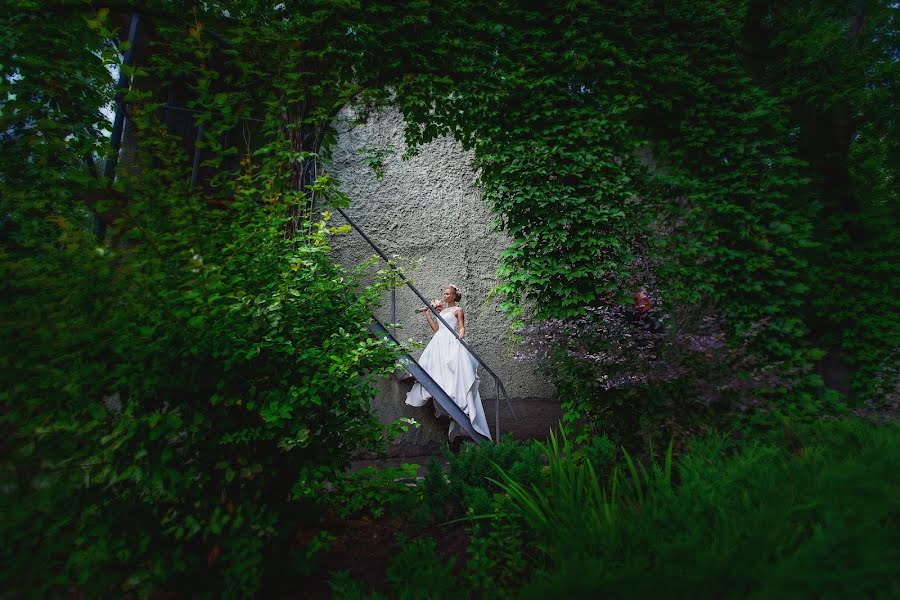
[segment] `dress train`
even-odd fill
[[[467,415],[476,431],[489,438],[491,437],[479,391],[478,365],[470,353],[443,324],[439,322],[439,327],[426,347],[418,361],[422,367],[447,393],[462,411]],[[421,384],[417,382],[406,396],[406,404],[415,407],[423,407],[432,397]],[[451,307],[440,312],[444,320],[455,329],[457,322],[455,312]],[[451,439],[460,434],[457,423],[451,419],[448,435]]]

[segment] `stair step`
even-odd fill
[[[491,439],[477,432],[469,419],[438,383],[408,354],[402,354],[399,361],[404,365],[414,379],[422,385],[434,399],[463,430],[467,435],[478,443],[491,442]],[[383,325],[373,315],[373,320],[368,326],[370,331],[394,345],[399,346],[397,341]]]

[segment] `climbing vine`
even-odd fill
[[[786,104],[794,127],[792,141],[804,163],[800,169],[808,182],[805,191],[818,210],[814,226],[815,246],[808,250],[811,309],[808,319],[815,340],[829,350],[829,359],[850,368],[851,395],[886,408],[897,404],[896,341],[900,335],[900,305],[894,292],[900,285],[900,241],[897,237],[897,175],[900,164],[897,97],[900,68],[896,59],[900,46],[897,35],[900,7],[891,2],[846,2],[776,3],[761,1],[750,4],[751,25],[745,36],[749,65],[757,80]]]
[[[782,375],[777,386],[755,392],[774,401],[768,409],[817,415],[821,381],[810,372],[817,353],[808,343],[804,312],[808,301],[807,248],[812,247],[815,208],[805,186],[806,178],[791,141],[792,124],[782,100],[749,77],[738,47],[746,15],[746,6],[688,2],[574,3],[559,7],[548,17],[539,9],[512,2],[477,6],[482,19],[472,22],[451,8],[432,17],[444,37],[455,35],[456,44],[443,44],[434,73],[406,75],[398,81],[397,101],[410,123],[409,141],[416,145],[447,131],[474,149],[484,196],[513,240],[500,266],[507,308],[516,315],[529,306],[536,317],[576,318],[588,307],[627,302],[641,287],[650,290],[659,309],[671,316],[669,327],[685,320],[678,313],[724,322],[726,338],[735,342],[742,331],[765,326],[749,350]],[[691,413],[692,398],[676,398],[681,412]],[[588,405],[599,400],[592,396],[583,399]]]
[[[332,178],[316,177],[334,139],[333,116],[348,101],[367,111],[391,103],[404,113],[410,151],[445,133],[473,149],[481,190],[511,242],[500,262],[504,306],[514,318],[554,324],[568,422],[589,418],[643,435],[708,429],[726,419],[783,413],[812,417],[836,410],[812,368],[823,346],[839,346],[861,370],[856,386],[864,398],[895,389],[896,300],[869,290],[896,279],[896,114],[896,6],[881,0],[868,14],[874,33],[846,35],[848,7],[815,10],[760,0],[733,3],[676,1],[578,2],[548,7],[515,1],[375,2],[167,1],[140,3],[144,23],[132,66],[121,65],[130,2],[5,0],[0,25],[0,183],[0,254],[2,362],[3,512],[2,578],[30,594],[54,595],[71,588],[92,596],[171,590],[240,597],[266,591],[279,568],[307,569],[325,534],[292,543],[322,485],[362,445],[379,446],[382,430],[368,410],[373,378],[392,369],[393,355],[366,335],[364,324],[385,283],[362,289],[330,257],[327,204],[346,202]],[[627,302],[642,287],[654,301],[654,336],[619,346],[632,354],[608,357],[610,331],[627,337]],[[823,116],[851,118],[840,161],[847,195],[832,194],[833,152],[814,149]],[[119,92],[129,107],[125,147],[115,180],[107,179],[108,107]],[[634,372],[658,373],[653,386],[622,389]],[[109,71],[119,69],[135,81],[130,90],[116,90]],[[105,240],[93,239],[94,218],[108,226]],[[367,155],[377,174],[385,152]]]
[[[323,532],[295,545],[296,530],[317,525],[316,499],[326,481],[346,466],[356,449],[383,447],[383,428],[370,410],[374,379],[394,370],[395,353],[367,334],[369,312],[389,282],[363,287],[331,257],[327,204],[346,202],[330,179],[315,179],[315,155],[328,144],[331,116],[352,90],[340,49],[331,49],[330,40],[343,40],[348,22],[327,7],[287,19],[260,4],[237,2],[184,11],[162,1],[146,8],[132,68],[123,64],[112,33],[131,16],[80,2],[45,3],[17,2],[3,10],[2,201],[2,389],[3,477],[2,581],[25,595],[57,595],[69,588],[90,596],[144,595],[172,588],[188,595],[247,597],[270,587],[275,573],[308,571],[327,537]],[[116,180],[103,177],[109,125],[102,111],[115,94],[109,67],[126,71],[135,81],[127,95],[128,125]],[[107,239],[96,241],[91,223],[94,213],[107,224]],[[301,48],[288,31],[324,32],[305,37]],[[70,12],[69,20],[57,20],[58,10]]]

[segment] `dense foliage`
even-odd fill
[[[812,245],[813,214],[790,140],[790,123],[778,97],[753,81],[735,48],[747,7],[696,3],[574,3],[556,8],[548,19],[539,6],[514,3],[443,3],[428,13],[434,28],[424,30],[432,49],[423,68],[395,80],[396,102],[409,122],[408,141],[413,146],[449,132],[474,149],[483,194],[513,242],[501,258],[502,292],[513,315],[528,307],[537,318],[578,318],[588,306],[608,308],[642,288],[648,288],[672,327],[687,326],[674,334],[689,335],[710,319],[717,321],[726,346],[733,346],[742,333],[766,325],[746,352],[769,373],[749,383],[769,411],[819,413],[820,381],[810,373],[815,353],[807,344],[804,320],[806,248]],[[632,411],[646,429],[688,429],[690,421],[708,420],[704,406],[685,386],[657,388],[660,407],[644,404]],[[609,396],[585,388],[609,375],[601,370],[553,364],[551,369],[571,420],[598,413],[597,404],[610,404]],[[719,389],[726,415],[741,407],[740,399]],[[633,385],[632,396],[647,396],[646,385]],[[738,376],[752,380],[755,374],[743,370]]]
[[[896,5],[880,1],[863,15],[851,2],[824,7],[766,2],[714,3],[648,2],[568,3],[547,14],[538,6],[525,3],[451,3],[433,8],[432,52],[424,68],[397,81],[397,103],[411,123],[408,136],[413,146],[448,131],[473,148],[484,195],[513,241],[501,259],[502,291],[512,312],[571,319],[575,337],[586,307],[609,308],[645,288],[673,337],[662,344],[675,365],[694,360],[674,339],[709,334],[711,322],[728,355],[741,348],[740,362],[757,366],[732,373],[743,382],[718,388],[720,413],[729,418],[737,414],[746,427],[759,413],[742,417],[748,388],[763,411],[815,417],[835,411],[834,394],[824,390],[813,365],[827,355],[830,365],[844,353],[859,370],[854,381],[864,398],[896,398],[897,281],[896,198]],[[714,424],[691,385],[648,388],[637,376],[631,397],[656,394],[663,407],[643,405],[634,411],[648,429],[685,430],[695,420]],[[577,388],[611,374],[576,363],[561,371],[556,364],[550,373],[577,371],[577,377],[556,379],[572,417],[593,413],[611,398]],[[833,133],[826,125],[839,117],[853,123],[840,129],[840,147],[815,144]],[[614,360],[631,360],[622,352]]]
[[[759,1],[751,4],[746,39],[747,63],[758,81],[783,101],[790,111],[793,144],[799,157],[805,161],[802,172],[808,179],[808,194],[817,211],[814,235],[816,246],[809,252],[811,313],[807,318],[816,340],[848,362],[855,369],[851,382],[853,395],[882,407],[898,405],[897,352],[900,277],[898,229],[898,171],[900,164],[900,115],[897,102],[900,82],[900,12],[894,2],[777,2]]]
[[[581,470],[585,454],[612,461],[613,446],[600,430],[632,445],[675,438],[676,449],[697,432],[737,423],[745,434],[786,414],[808,420],[839,410],[813,369],[816,360],[841,355],[856,370],[853,390],[879,412],[897,408],[898,271],[897,201],[897,3],[745,2],[571,2],[552,8],[516,1],[369,2],[229,0],[144,2],[135,67],[121,65],[129,2],[4,0],[0,23],[0,286],[2,482],[2,580],[22,595],[59,594],[65,588],[96,596],[169,589],[194,595],[251,595],[286,563],[302,572],[325,537],[293,544],[294,528],[358,446],[379,446],[382,430],[368,410],[372,379],[392,368],[392,353],[367,337],[364,325],[384,283],[363,289],[329,255],[328,203],[346,203],[336,182],[318,170],[334,138],[333,117],[348,100],[368,109],[392,103],[407,117],[409,149],[448,133],[473,150],[484,197],[512,242],[501,258],[501,296],[513,316],[538,320],[534,333],[564,399],[567,423],[582,427],[578,459],[549,456]],[[742,561],[753,543],[767,549],[748,562],[748,581],[787,544],[785,578],[857,532],[871,536],[877,553],[897,512],[880,486],[896,466],[895,430],[830,432],[861,455],[860,461],[816,451],[795,459],[756,445],[726,460],[701,447],[680,464],[681,491],[656,478],[654,492],[621,500],[638,517],[596,529],[590,561],[636,557],[634,563],[581,582],[595,590],[628,590],[648,563],[660,571],[640,584],[661,586],[668,564],[721,547],[726,557],[684,584],[734,575],[727,561]],[[487,481],[493,459],[525,487],[542,481],[533,447],[520,456],[501,444],[488,455],[464,454],[447,478],[434,466],[425,481],[435,506],[459,515],[495,510],[501,515],[473,543],[473,563],[511,583],[537,563],[516,562],[523,532],[540,521],[515,516],[510,499],[527,497]],[[105,110],[117,95],[129,104],[126,147],[112,180]],[[338,479],[337,490],[359,495],[335,511],[386,510],[378,492],[381,481]],[[839,504],[859,505],[846,483],[870,485],[879,510],[847,530]],[[694,531],[699,508],[722,516],[708,538],[671,537],[671,546],[657,548],[658,530]],[[547,537],[547,589],[562,591],[572,573]],[[655,305],[647,317],[622,306],[643,287]],[[135,81],[129,91],[114,89],[111,67]],[[828,481],[848,495],[825,499],[815,481]],[[719,488],[703,487],[708,474],[729,473]],[[797,482],[797,496],[776,503],[788,482]],[[447,580],[447,566],[433,561],[434,579]],[[776,574],[766,584],[783,591],[790,582]],[[416,542],[404,557],[428,551],[428,542]],[[873,554],[872,581],[880,581],[882,563]],[[377,167],[385,152],[371,148],[366,156]],[[610,508],[608,499],[592,498],[590,510]],[[90,230],[101,223],[109,232],[98,242]],[[736,495],[733,482],[758,482]],[[483,592],[477,572],[465,584]],[[728,520],[758,506],[745,522]]]
[[[899,592],[894,565],[900,557],[894,541],[900,510],[894,489],[900,464],[900,438],[896,424],[885,427],[855,419],[827,422],[773,441],[737,445],[720,436],[695,439],[690,449],[677,460],[668,457],[644,467],[625,454],[614,469],[593,467],[592,461],[563,441],[551,440],[545,447],[548,468],[539,482],[528,482],[497,467],[495,477],[509,495],[497,495],[491,522],[478,521],[468,548],[469,562],[461,569],[442,557],[431,539],[408,541],[388,571],[389,598],[455,598],[465,594],[523,598],[620,596],[771,597],[775,596],[812,597],[853,595],[892,596]],[[338,598],[383,598],[343,574],[336,574],[331,583]],[[399,576],[412,563],[417,569]]]
[[[306,158],[290,137],[299,124],[282,113],[282,104],[261,102],[295,86],[294,73],[271,74],[263,97],[217,92],[215,81],[247,70],[247,63],[220,61],[200,28],[157,26],[159,49],[144,66],[130,99],[128,144],[138,151],[123,160],[116,182],[105,180],[94,165],[106,150],[105,118],[100,111],[112,94],[107,65],[119,60],[110,40],[108,11],[90,12],[76,2],[77,18],[61,27],[52,11],[20,3],[15,12],[4,10],[2,201],[2,379],[3,485],[3,587],[27,596],[53,595],[71,586],[91,596],[170,589],[199,594],[247,596],[284,565],[302,571],[315,544],[294,546],[293,535],[323,484],[361,446],[380,447],[384,430],[369,409],[373,379],[393,369],[394,353],[369,336],[365,324],[384,283],[361,290],[330,256],[328,217],[301,210],[309,195],[296,187],[295,166]],[[190,157],[154,91],[177,82],[193,90],[190,109],[201,111],[208,165],[217,169],[212,180],[190,185]],[[266,145],[253,147],[244,137],[228,136],[248,103],[257,108]],[[109,226],[109,245],[94,240],[88,208],[95,208]],[[233,30],[231,42],[276,50],[257,27],[252,38]],[[325,178],[312,187],[321,201],[344,201]],[[215,578],[196,577],[207,569]]]
[[[3,335],[17,350],[4,358],[5,431],[13,448],[4,473],[4,551],[5,580],[47,591],[74,580],[80,589],[98,592],[163,585],[192,588],[191,575],[202,564],[222,570],[228,590],[249,590],[259,585],[263,555],[288,554],[291,528],[324,478],[346,464],[357,445],[379,445],[383,429],[369,412],[370,378],[393,368],[393,354],[370,338],[362,327],[376,289],[347,302],[354,289],[329,257],[324,226],[296,248],[283,238],[286,204],[260,207],[255,191],[232,204],[227,215],[209,213],[192,198],[161,188],[152,213],[166,225],[139,218],[143,238],[131,248],[98,253],[91,234],[58,219],[41,244],[22,241],[16,251],[4,253],[2,264],[4,286]],[[45,570],[56,563],[63,568],[51,575]],[[166,231],[177,224],[178,236]],[[167,197],[179,204],[165,207]]]

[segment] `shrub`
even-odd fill
[[[493,464],[501,465],[521,481],[537,483],[541,477],[544,464],[542,446],[537,442],[519,442],[505,435],[498,444],[464,444],[458,456],[448,453],[449,469],[445,473],[439,461],[435,459],[429,463],[422,486],[422,491],[424,498],[423,509],[429,513],[426,518],[447,520],[448,516],[464,514],[480,515],[492,512],[493,495],[501,490],[490,479],[495,473]]]
[[[19,591],[47,595],[71,585],[88,595],[119,594],[162,587],[249,594],[287,557],[295,524],[310,515],[303,508],[323,480],[345,465],[356,447],[380,445],[383,429],[369,410],[373,378],[394,369],[394,353],[369,336],[365,326],[379,288],[357,289],[350,274],[335,265],[329,253],[327,223],[311,223],[312,233],[304,239],[285,240],[286,204],[262,202],[251,174],[226,210],[210,211],[198,197],[181,195],[158,178],[157,193],[135,202],[136,223],[123,249],[101,249],[79,225],[61,218],[45,230],[45,239],[19,237],[4,246],[0,258],[4,302],[0,306],[0,335],[6,341],[2,356],[2,426],[7,438],[3,467],[2,579]]]
[[[841,597],[855,593],[869,597],[890,597],[900,592],[894,571],[899,556],[894,539],[900,514],[895,492],[900,464],[900,426],[893,424],[878,426],[855,418],[822,422],[793,431],[781,443],[753,441],[740,445],[717,434],[694,440],[680,459],[672,460],[670,446],[663,461],[640,465],[626,454],[611,474],[598,475],[580,450],[573,448],[565,437],[547,443],[548,476],[536,483],[522,484],[498,467],[499,485],[506,493],[495,495],[490,520],[475,521],[467,551],[468,561],[454,578],[447,575],[452,566],[438,558],[433,539],[408,544],[390,566],[391,597],[426,597],[453,589],[458,596],[493,595],[502,598],[720,596],[785,597]],[[358,598],[359,585],[342,580],[343,587],[357,591],[341,597]],[[410,569],[411,564],[422,565],[427,578]],[[444,579],[434,586],[432,573]]]
[[[601,434],[611,435],[616,441],[644,451],[652,443],[659,449],[672,438],[679,451],[690,437],[718,428],[737,426],[748,430],[761,420],[777,424],[776,414],[787,414],[808,420],[843,411],[833,394],[820,393],[815,398],[808,391],[811,374],[765,359],[756,346],[768,335],[768,323],[763,319],[738,334],[729,335],[730,326],[723,316],[690,307],[655,308],[644,315],[609,300],[600,306],[586,307],[584,317],[566,320],[552,319],[525,328],[520,359],[539,363],[551,375],[558,389],[564,411],[563,423],[581,445]],[[796,387],[801,398],[797,401],[784,400],[782,391]]]
[[[487,523],[480,522],[472,524],[470,541],[467,547],[468,560],[459,577],[462,588],[468,591],[476,597],[512,598],[522,583],[528,579],[528,573],[536,561],[529,551],[528,544],[527,527],[519,520],[503,514],[502,505],[505,501],[502,497],[495,500],[495,516]]]
[[[392,591],[391,597],[400,600],[426,599],[451,600],[458,597],[458,591],[451,583],[453,579],[454,558],[443,559],[438,556],[436,550],[436,543],[433,539],[423,538],[409,540],[401,536],[397,541],[401,549],[399,553],[392,561],[387,570],[386,579]]]
[[[894,538],[900,513],[895,491],[900,464],[900,428],[895,424],[878,427],[857,419],[823,422],[801,432],[785,446],[752,442],[736,448],[722,436],[695,441],[674,467],[681,484],[672,488],[665,465],[644,469],[627,467],[630,489],[624,494],[614,486],[605,493],[594,474],[553,450],[551,460],[566,477],[551,477],[547,486],[528,490],[505,476],[503,481],[514,501],[508,506],[528,523],[535,545],[545,551],[549,569],[537,573],[523,588],[523,598],[577,596],[757,596],[842,597],[847,595],[888,596],[900,592],[894,570],[899,557]]]
[[[338,477],[332,485],[332,489],[321,496],[323,504],[331,509],[338,518],[346,518],[360,514],[365,514],[377,519],[383,516],[393,507],[398,506],[408,507],[412,504],[409,497],[414,495],[414,489],[409,486],[415,486],[418,464],[404,464],[399,467],[368,467],[352,472],[345,473]]]

